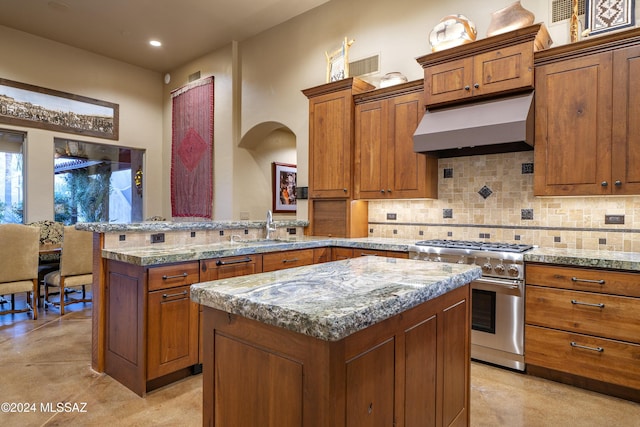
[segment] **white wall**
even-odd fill
[[[25,221],[29,222],[42,219],[53,219],[53,158],[55,137],[70,138],[90,142],[119,145],[146,150],[145,187],[146,193],[144,211],[145,216],[162,214],[162,201],[167,196],[162,187],[152,184],[162,180],[162,99],[161,76],[157,73],[145,70],[58,43],[0,26],[0,76],[6,79],[111,102],[119,104],[119,137],[117,141],[16,126],[0,124],[4,128],[27,132],[26,153],[26,176]]]

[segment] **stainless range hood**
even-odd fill
[[[534,129],[533,92],[453,107],[427,111],[418,126],[413,137],[415,152],[433,153],[441,157],[452,157],[481,154],[531,150],[533,146]]]

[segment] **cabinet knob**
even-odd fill
[[[465,85],[467,86],[464,86],[464,90],[469,91],[470,90],[470,86],[469,85]]]
[[[382,189],[379,191],[383,194],[386,192],[384,191],[386,190]]]
[[[390,193],[393,191],[390,189],[388,189],[387,192]]]
[[[474,88],[478,89],[480,87],[479,83],[475,83],[474,86]]]
[[[347,192],[347,188],[343,188],[343,192],[347,193],[345,192]]]
[[[602,181],[601,184],[602,187],[606,187],[608,186],[608,182],[606,181]]]
[[[622,184],[623,183],[619,180],[616,180],[614,184],[616,187],[620,187]]]

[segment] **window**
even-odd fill
[[[23,209],[24,195],[23,184],[24,180],[23,173],[23,164],[24,160],[23,153],[23,149],[25,137],[24,133],[9,131],[0,129],[0,223],[23,223]]]
[[[77,222],[96,222],[126,223],[142,221],[142,167],[143,151],[110,145],[90,143],[64,139],[55,139],[54,180],[54,220],[68,224],[73,224]]]

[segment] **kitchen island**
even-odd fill
[[[470,295],[468,283],[480,277],[482,271],[476,266],[424,262],[383,257],[362,257],[191,285],[191,299],[204,306],[204,342],[203,373],[204,425],[218,426],[239,425],[291,426],[430,425],[469,425]]]

